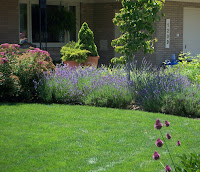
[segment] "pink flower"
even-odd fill
[[[8,48],[9,46],[9,44],[7,43],[5,43],[0,45],[4,48]]]
[[[180,146],[181,144],[181,142],[179,141],[177,141],[177,146]]]
[[[154,126],[156,129],[161,129],[163,125],[158,118],[157,120],[156,118],[156,122]]]
[[[156,142],[156,146],[161,147],[162,147],[163,143],[163,142],[159,137]]]
[[[8,62],[7,58],[1,58],[1,64],[7,63]]]
[[[39,61],[39,64],[43,64],[43,62],[41,61]]]
[[[4,52],[0,52],[1,56],[4,56],[6,54]]]
[[[166,165],[165,172],[171,172],[171,170],[170,166]]]
[[[171,139],[171,135],[167,133],[167,139]]]
[[[170,124],[166,119],[165,121],[165,125],[167,128]]]
[[[155,151],[154,150],[153,159],[158,160],[160,157],[160,153],[159,155],[157,151]]]
[[[16,44],[14,44],[11,46],[18,48],[20,48],[20,45]]]
[[[42,51],[38,48],[35,48],[36,51]]]

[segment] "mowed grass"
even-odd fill
[[[43,171],[92,172],[103,171],[118,172],[126,172],[130,171],[137,172],[159,172],[164,170],[159,161],[155,161],[152,157],[155,150],[159,152],[161,156],[160,161],[165,165],[167,164],[173,167],[169,160],[165,145],[161,148],[156,147],[155,143],[160,134],[159,130],[154,129],[154,125],[156,118],[160,119],[163,124],[165,119],[170,122],[170,128],[163,127],[162,131],[164,135],[168,132],[172,136],[171,140],[167,140],[168,146],[171,151],[172,155],[176,164],[180,161],[177,156],[185,152],[176,145],[177,140],[181,141],[183,147],[191,153],[193,148],[198,153],[200,149],[200,121],[198,120],[155,113],[151,113],[139,111],[113,109],[109,108],[102,108],[82,106],[59,105],[55,104],[46,105],[38,104],[0,104],[0,171],[7,172],[21,171],[19,172]]]

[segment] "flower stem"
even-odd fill
[[[161,163],[163,162],[159,161],[163,167],[164,168],[166,167]]]
[[[162,133],[160,129],[160,131],[161,135],[166,144],[165,144],[168,152],[170,156],[170,158],[174,167],[174,168],[176,172],[176,167],[175,166],[172,158],[170,152],[168,148],[167,143],[165,140],[165,138],[164,138]]]
[[[175,130],[171,127],[172,130],[181,138],[182,138]],[[195,150],[193,148],[189,148],[193,150],[195,154],[197,154]],[[187,143],[187,142],[183,142],[186,143],[187,146],[191,146],[188,144]]]

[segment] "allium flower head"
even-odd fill
[[[157,120],[156,118],[156,122],[154,126],[156,129],[161,129],[163,125],[158,118]]]
[[[163,143],[163,142],[159,137],[156,142],[156,146],[161,147],[162,147]]]
[[[181,142],[179,141],[177,141],[177,146],[180,146],[181,144]]]
[[[160,157],[160,153],[159,155],[157,151],[155,151],[154,150],[153,159],[158,160]]]
[[[171,139],[171,135],[167,133],[167,139]]]
[[[170,124],[166,119],[165,121],[165,125],[167,128]]]
[[[171,172],[171,170],[170,166],[166,165],[165,172]]]

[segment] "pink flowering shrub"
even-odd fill
[[[3,89],[5,89],[9,86],[7,82],[5,82],[5,78],[10,78],[14,79],[13,83],[17,83],[18,80],[18,87],[16,88],[20,89],[20,90],[19,94],[21,99],[29,100],[33,97],[34,93],[34,85],[33,81],[35,80],[37,81],[44,71],[53,70],[55,66],[54,65],[51,58],[49,53],[46,51],[41,50],[38,48],[30,48],[27,52],[23,53],[20,52],[20,46],[17,44],[10,44],[6,43],[0,45],[0,69],[1,77],[3,81],[1,81],[1,91],[3,92],[7,91]],[[17,96],[17,92],[16,94],[12,94],[13,96]],[[0,96],[3,97],[5,96]]]
[[[20,56],[19,57],[17,66],[18,68],[16,72],[16,75],[19,76],[20,81],[22,86],[23,93],[23,97],[24,99],[29,98],[31,98],[34,93],[35,89],[34,90],[34,85],[33,81],[38,81],[44,71],[52,70],[54,69],[54,65],[51,60],[50,55],[47,51],[40,50],[39,48],[34,48],[36,49],[31,49],[24,53]]]
[[[12,69],[11,62],[16,62],[15,58],[15,54],[17,50],[16,47],[19,47],[14,44],[13,45],[9,44],[1,44],[0,47],[0,100],[5,100],[5,98],[9,98],[15,96],[19,93],[20,88],[19,79],[16,75],[13,74]],[[13,52],[10,51],[13,50]]]

